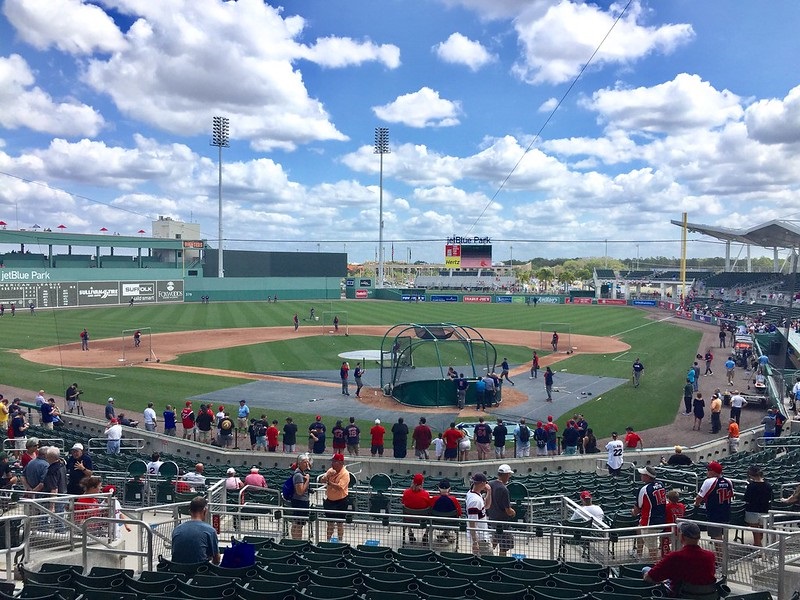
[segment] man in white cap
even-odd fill
[[[92,476],[93,472],[92,470],[93,466],[91,457],[84,453],[84,446],[80,443],[75,443],[70,450],[70,455],[66,461],[67,483],[67,492],[70,494],[79,495],[84,492],[80,484],[83,479]]]
[[[378,456],[383,456],[384,448],[384,441],[385,429],[381,424],[380,419],[375,419],[374,426],[370,429],[371,439],[371,454],[373,457]]]
[[[507,464],[502,464],[498,467],[497,478],[488,484],[491,489],[491,502],[486,510],[488,521],[514,521],[516,513],[510,502],[510,496],[507,487],[514,470]],[[493,532],[492,543],[493,548],[498,547],[500,556],[506,556],[508,551],[514,547],[514,538],[510,531],[506,530],[501,533]]]
[[[267,488],[268,486],[266,480],[263,475],[261,475],[257,466],[252,466],[249,474],[245,477],[244,482],[246,486],[251,486],[256,487]]]
[[[107,400],[107,403],[105,407],[105,419],[108,421],[116,417],[114,402],[115,402],[113,397],[109,397]]]
[[[639,517],[640,526],[663,525],[666,521],[667,492],[662,483],[656,479],[657,473],[655,467],[648,466],[636,469],[645,485],[639,491],[636,504],[632,510],[632,514]],[[631,550],[631,555],[635,557],[644,547],[648,548],[652,560],[659,547],[660,537],[651,535],[657,531],[650,529],[640,531],[646,536],[637,540],[637,548]]]

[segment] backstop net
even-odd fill
[[[122,331],[122,345],[120,362],[131,363],[131,364],[151,361],[155,362],[156,358],[153,350],[152,341],[152,334],[151,327],[142,327],[138,328],[126,329]]]
[[[323,335],[329,335],[344,334],[349,335],[348,319],[348,315],[347,311],[323,311],[321,322],[320,320]]]
[[[448,406],[456,404],[455,384],[448,374],[450,368],[472,381],[494,370],[497,363],[497,353],[495,347],[473,328],[450,323],[426,324],[407,323],[394,326],[384,336],[381,349],[384,357],[381,369],[381,386],[385,394],[393,396],[400,402],[417,406]]]
[[[552,342],[554,333],[558,334],[558,352],[566,352],[574,350],[571,338],[571,323],[540,322],[539,332],[540,336],[539,349],[553,351]]]

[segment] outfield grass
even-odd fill
[[[567,368],[570,372],[628,378],[635,355],[641,356],[646,368],[640,389],[623,386],[589,402],[580,409],[599,434],[628,424],[643,429],[672,422],[687,366],[696,352],[701,333],[668,323],[650,320],[643,311],[629,307],[436,304],[364,301],[188,304],[38,311],[34,318],[22,310],[13,319],[7,314],[0,321],[4,351],[0,355],[0,366],[3,384],[33,390],[43,388],[58,396],[75,379],[86,391],[85,400],[101,402],[109,395],[118,399],[117,405],[138,414],[149,399],[158,406],[179,404],[187,397],[241,384],[240,379],[129,368],[106,369],[96,373],[56,370],[22,360],[14,350],[78,342],[78,333],[86,326],[93,339],[120,338],[122,330],[151,326],[153,333],[260,326],[286,326],[288,331],[295,311],[302,319],[313,305],[318,315],[325,309],[346,313],[349,325],[391,325],[404,322],[431,323],[452,322],[477,328],[536,330],[544,323],[570,323],[572,333],[605,336],[615,335],[632,346],[631,352],[618,360],[604,355],[574,356],[558,364],[558,369]],[[375,338],[319,336],[188,355],[179,359],[180,364],[196,364],[247,371],[333,369],[341,363],[336,355],[344,350],[377,347]],[[513,364],[529,360],[528,348],[498,347],[499,358],[507,355]],[[306,413],[295,413],[294,418],[301,424],[314,417]],[[531,336],[531,344],[538,344],[539,336]],[[320,324],[306,325],[302,326],[323,329]]]

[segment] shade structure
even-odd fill
[[[57,227],[57,229],[63,230],[67,228],[64,224],[59,224]]]
[[[103,232],[107,232],[108,230],[107,228],[103,227],[98,231]]]

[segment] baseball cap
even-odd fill
[[[315,420],[317,421],[321,421],[322,418],[321,415],[316,415]]]
[[[71,450],[83,450],[84,448],[84,446],[80,443],[76,443],[72,446]]]
[[[580,498],[583,499],[591,499],[592,497],[592,493],[587,490],[583,490],[585,491],[580,492]]]
[[[39,390],[39,394],[44,394],[45,392],[45,390]]]
[[[549,415],[547,418],[548,423],[553,421],[553,416]]]
[[[632,431],[635,429],[632,426],[628,426],[624,429],[627,431]]]
[[[236,473],[235,469],[231,467],[232,468],[228,468],[226,472],[229,475],[233,475]]]
[[[107,402],[113,403],[114,402],[114,398],[113,397],[109,397],[107,400]]]
[[[259,472],[259,468],[256,466],[252,466],[250,470],[251,473],[257,473]]]
[[[110,421],[111,424],[118,424],[119,422],[120,421],[116,418],[112,418]]]
[[[501,464],[498,468],[498,473],[501,474],[508,474],[513,473],[513,469],[507,464]]]
[[[375,419],[374,423],[376,424],[380,424],[381,423],[380,419]]]
[[[716,461],[713,461],[708,463],[707,468],[708,470],[718,474],[721,474],[723,471],[723,467],[720,463]]]
[[[334,453],[331,460],[334,461],[344,462],[345,458],[343,454],[341,453]]]
[[[424,481],[424,476],[420,473],[418,473],[413,476],[412,483],[415,485],[422,485]]]
[[[691,539],[700,539],[701,533],[699,526],[695,523],[689,522],[683,522],[679,527],[680,533],[685,537]]]
[[[185,404],[186,407],[190,407],[192,404],[192,402],[190,401],[186,401]]]
[[[242,403],[246,403],[246,400],[242,399],[238,402]]]
[[[640,475],[646,475],[651,477],[655,477],[657,476],[657,472],[655,468],[651,466],[645,466],[647,467],[638,468],[637,471]]]
[[[451,488],[451,484],[448,478],[443,478],[439,483],[438,485],[439,489],[446,490],[450,489]]]
[[[116,488],[112,485],[106,485],[101,488],[102,493],[107,493],[111,492],[113,494],[117,493],[116,492]]]
[[[543,422],[541,421],[537,421],[537,427],[541,427],[543,426]]]
[[[487,482],[488,480],[485,474],[481,473],[474,473],[471,478],[472,482],[476,483],[479,482]]]

